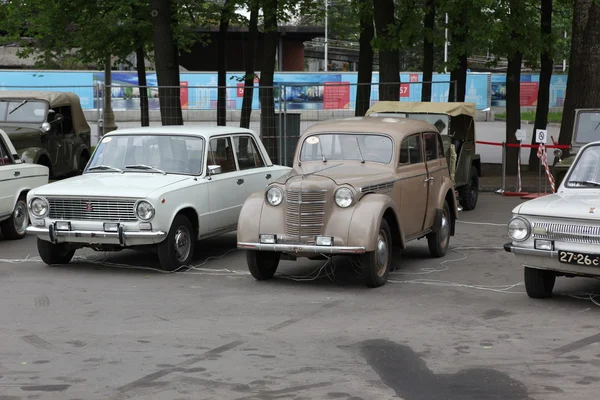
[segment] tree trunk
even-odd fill
[[[221,13],[218,36],[217,42],[218,54],[217,64],[218,76],[217,116],[217,126],[226,126],[226,115],[227,109],[226,105],[227,99],[227,81],[226,77],[227,71],[227,67],[226,63],[227,57],[226,42],[227,34],[232,13],[231,7],[233,2],[230,0],[225,0]]]
[[[151,0],[151,6],[153,33],[154,50],[157,78],[159,89],[159,96],[162,125],[183,125],[183,120],[180,97],[180,84],[179,73],[178,52],[175,44],[173,30],[173,25],[174,18],[171,0]]]
[[[245,73],[244,92],[241,111],[240,127],[246,128],[250,128],[250,120],[252,109],[252,105],[254,89],[255,66],[256,50],[256,43],[258,35],[258,19],[259,5],[257,1],[253,1],[251,5],[249,24],[248,40],[247,43],[245,65]]]
[[[394,0],[377,0],[374,4],[374,16],[376,33],[380,43],[379,58],[379,100],[384,101],[399,101],[400,79],[400,64],[398,47],[397,43],[398,39],[395,34],[395,27],[396,25],[394,13]]]
[[[546,129],[548,120],[550,93],[550,89],[551,79],[554,67],[552,55],[553,42],[552,39],[552,26],[553,0],[541,0],[541,29],[542,39],[544,43],[544,47],[541,56],[541,67],[535,121],[531,144],[535,144],[535,133],[537,129]],[[529,157],[529,165],[532,166],[539,162],[537,155],[537,149],[532,148]]]
[[[359,56],[355,111],[355,116],[364,116],[366,112],[370,107],[371,87],[372,83],[373,61],[373,49],[371,42],[374,36],[373,13],[373,4],[372,0],[359,0],[358,4],[360,19]]]
[[[433,78],[434,60],[434,45],[433,38],[435,26],[435,14],[436,16],[435,0],[427,0],[425,7],[426,14],[425,14],[423,22],[424,30],[423,53],[423,72],[422,97],[421,101],[426,102],[431,101],[432,91],[432,86],[431,82]]]
[[[278,163],[276,129],[277,123],[275,116],[274,87],[274,78],[276,51],[278,35],[277,28],[277,16],[278,0],[265,0],[263,7],[264,23],[263,58],[260,80],[261,126],[261,138],[265,144],[267,150],[274,163]]]
[[[520,87],[521,71],[523,55],[519,52],[515,52],[512,56],[508,57],[506,84],[506,143],[517,143],[515,133],[521,126],[520,103]],[[507,174],[516,174],[517,170],[517,166],[518,148],[512,147],[507,147],[506,152],[506,168]]]
[[[452,44],[452,55],[457,59],[457,64],[455,68],[451,70],[450,79],[454,83],[450,85],[448,101],[453,102],[464,102],[466,93],[467,72],[468,66],[468,56],[470,55],[465,53],[467,47],[467,43],[469,35],[468,24],[462,12],[456,14],[450,15],[450,23],[449,30],[451,34],[450,40]]]
[[[571,43],[568,74],[565,98],[559,138],[559,144],[571,145],[573,130],[575,108],[579,107],[584,93],[593,89],[589,86],[584,75],[585,59],[584,44],[591,39],[586,36],[586,28],[591,17],[592,5],[595,0],[575,0],[573,8],[573,17]],[[563,149],[564,158],[569,155],[569,149]]]
[[[145,60],[145,54],[143,45],[139,44],[136,50],[136,58],[137,68],[140,99],[141,125],[144,127],[149,126],[149,115],[148,92],[146,75]]]

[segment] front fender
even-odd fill
[[[51,158],[49,154],[46,150],[42,148],[33,147],[31,148],[27,148],[22,150],[18,153],[21,158],[27,163],[33,164],[38,163],[41,156],[46,156],[50,162]]]
[[[260,226],[262,215],[262,211],[264,203],[264,192],[260,191],[252,194],[246,199],[239,214],[237,232],[237,242],[256,242],[259,237]]]
[[[392,210],[393,217],[395,218],[398,229],[398,236],[394,233],[394,227],[390,226],[392,237],[400,237],[400,246],[404,248],[405,236],[401,224],[398,217],[399,213],[399,209],[396,203],[388,196],[381,194],[368,194],[363,196],[355,207],[350,224],[348,234],[348,246],[364,246],[367,251],[374,251],[376,246],[376,239],[381,220],[387,210]]]

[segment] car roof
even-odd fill
[[[317,133],[327,132],[346,133],[373,133],[388,134],[394,137],[401,138],[407,135],[424,132],[438,132],[435,126],[427,122],[420,120],[390,117],[389,116],[377,117],[372,116],[370,117],[357,117],[342,119],[330,120],[314,124],[307,129],[302,135],[305,136]]]
[[[411,102],[389,101],[379,101],[369,108],[365,115],[368,116],[374,113],[422,113],[445,114],[452,116],[465,115],[475,118],[476,112],[476,104],[471,102]]]
[[[236,127],[202,125],[169,125],[167,126],[161,126],[119,129],[109,132],[104,136],[133,135],[173,135],[189,135],[207,138],[220,135],[247,133],[249,134],[256,135],[254,131],[248,129]]]

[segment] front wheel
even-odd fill
[[[469,184],[463,186],[459,188],[459,195],[460,203],[464,210],[466,211],[475,209],[478,200],[479,184],[479,178],[477,170],[475,166],[471,166],[471,178]]]
[[[177,215],[172,224],[169,233],[163,242],[158,244],[157,249],[161,270],[173,272],[191,263],[194,251],[195,239],[193,227],[188,218],[184,215]]]
[[[276,252],[262,251],[247,250],[246,255],[248,268],[252,276],[257,280],[267,280],[272,278],[277,270],[280,259],[280,253]]]
[[[360,259],[363,276],[368,287],[378,287],[382,286],[386,283],[392,261],[392,241],[390,229],[386,220],[382,218],[377,235],[375,251],[368,252],[362,255]]]
[[[530,298],[548,298],[552,296],[552,292],[555,284],[556,276],[552,271],[536,269],[534,268],[524,267],[524,279],[526,291]]]
[[[37,246],[40,257],[47,265],[52,266],[59,264],[68,264],[74,256],[75,250],[69,249],[65,243],[60,243],[56,244],[37,238]]]
[[[27,208],[26,202],[24,198],[19,198],[12,213],[11,217],[0,224],[0,228],[5,239],[16,240],[24,238],[26,235],[26,229],[29,223]]]
[[[436,257],[444,257],[446,254],[449,246],[451,227],[452,222],[451,218],[450,209],[446,200],[444,203],[440,225],[436,231],[427,235],[428,245],[431,256]]]

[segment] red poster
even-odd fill
[[[244,93],[245,84],[243,83],[238,83],[236,93],[237,93],[237,97],[243,97]]]
[[[188,87],[188,81],[179,82],[181,87],[180,90],[180,100],[182,109],[188,109],[188,101],[189,103],[188,94],[188,90],[187,85]]]
[[[410,84],[401,84],[400,87],[400,97],[410,97]]]
[[[324,109],[349,109],[350,93],[350,89],[349,82],[324,82],[324,90],[323,99]]]
[[[419,74],[410,74],[410,82],[419,82]]]
[[[539,87],[537,82],[520,82],[520,106],[537,106],[538,89]]]

